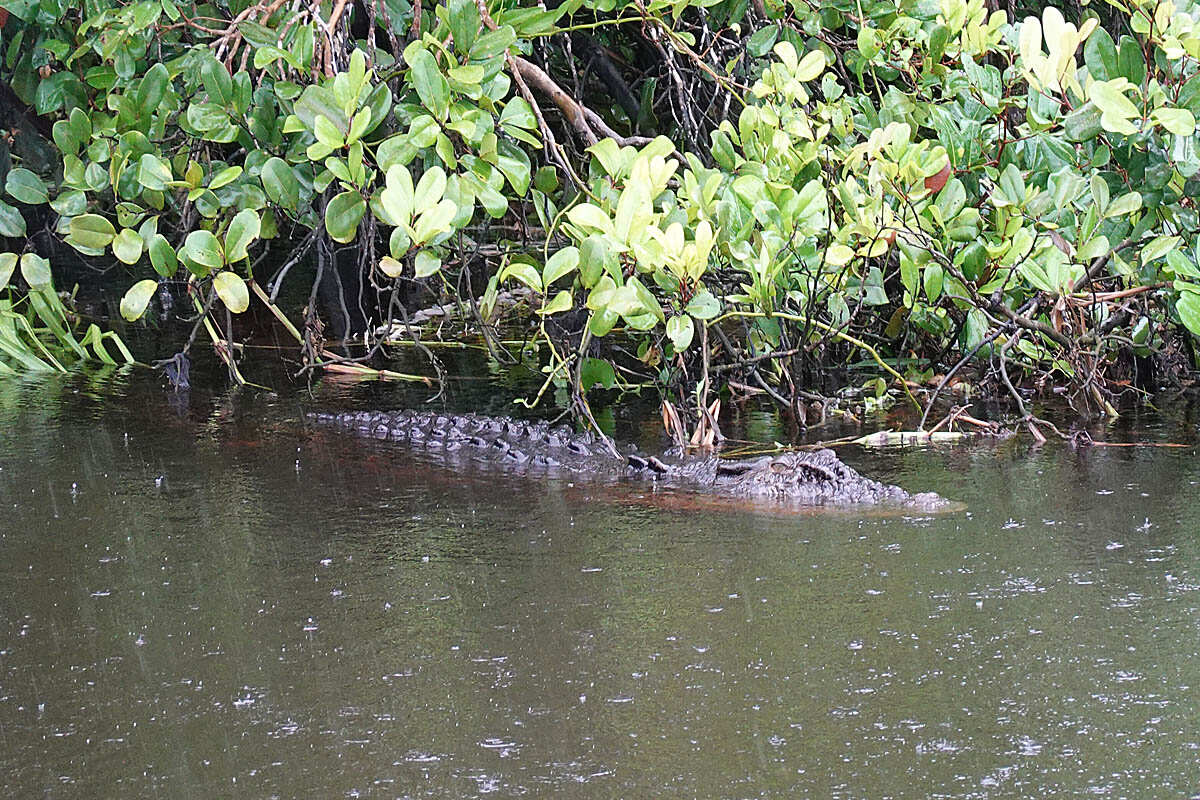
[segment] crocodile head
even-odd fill
[[[896,505],[927,511],[943,509],[951,504],[935,493],[911,494],[896,486],[881,483],[864,477],[840,460],[832,450],[824,449],[810,452],[790,452],[749,460],[727,460],[718,465],[715,479],[732,493],[802,505]]]

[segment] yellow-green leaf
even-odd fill
[[[123,318],[131,322],[137,320],[144,314],[150,300],[159,286],[156,280],[150,279],[144,279],[134,284],[126,293],[120,303],[120,312]]]
[[[573,304],[572,297],[570,292],[566,290],[559,291],[551,302],[537,312],[542,315],[550,315],[572,309]]]
[[[245,281],[236,273],[229,271],[222,271],[213,278],[213,286],[218,296],[229,310],[237,315],[248,309],[249,301],[249,292]]]

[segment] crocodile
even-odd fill
[[[402,410],[396,411],[307,412],[305,416],[310,424],[343,430],[359,436],[402,443],[412,448],[436,454],[445,461],[485,463],[510,472],[595,480],[614,479],[647,480],[664,487],[742,499],[775,506],[886,506],[925,512],[948,510],[953,504],[933,492],[915,493],[864,477],[839,459],[832,450],[792,451],[754,458],[726,458],[712,453],[693,455],[674,449],[660,456],[638,452],[635,447],[613,449],[594,434],[574,432],[565,426],[472,414],[459,415]]]

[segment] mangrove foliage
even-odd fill
[[[849,383],[880,403],[909,402],[926,413],[965,390],[1010,397],[1018,417],[1031,422],[1030,392],[1061,392],[1081,414],[1114,413],[1121,400],[1186,380],[1196,366],[1200,332],[1200,134],[1200,1],[1110,0],[1105,5],[1056,7],[1010,0],[465,0],[224,0],[202,3],[171,0],[1,0],[3,77],[12,110],[4,123],[40,134],[44,154],[9,132],[5,150],[0,234],[25,257],[0,259],[0,369],[20,368],[76,335],[54,308],[41,260],[61,241],[93,264],[120,263],[120,315],[132,323],[166,300],[209,338],[238,381],[236,316],[258,306],[291,332],[308,370],[339,364],[379,365],[389,340],[433,335],[409,318],[419,308],[453,301],[463,314],[459,335],[482,335],[502,355],[496,324],[533,325],[547,387],[565,389],[585,409],[588,392],[651,386],[696,421],[723,395],[765,394],[798,414]],[[99,329],[90,328],[76,349],[106,358]]]

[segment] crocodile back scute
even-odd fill
[[[600,468],[615,470],[625,465],[598,445],[592,434],[574,432],[564,425],[553,425],[544,421],[528,421],[474,414],[445,414],[437,411],[390,411],[312,412],[305,415],[310,424],[341,429],[360,436],[404,443],[416,448],[475,457],[480,461],[522,464],[578,471]]]

